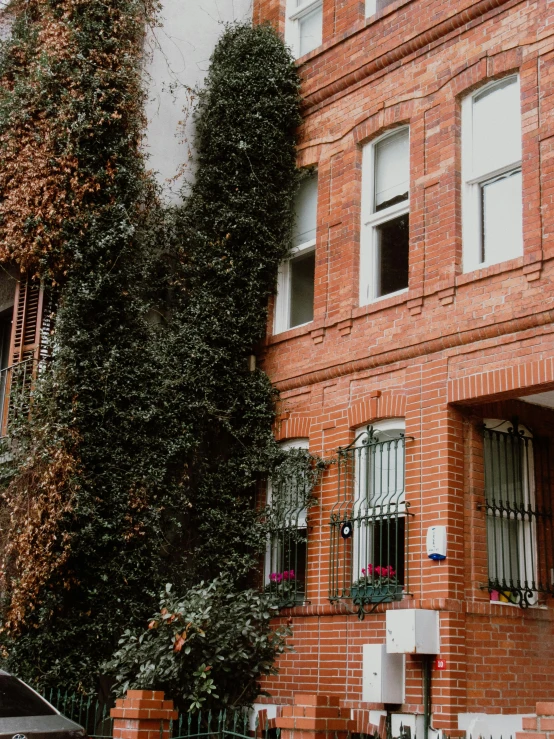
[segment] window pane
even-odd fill
[[[290,328],[309,322],[313,320],[314,286],[315,262],[315,252],[310,252],[309,254],[292,259],[290,263],[291,296],[290,317]]]
[[[293,234],[293,247],[313,240],[316,236],[317,204],[318,186],[317,175],[306,179],[302,183],[297,194],[295,204],[295,222]]]
[[[473,145],[472,176],[474,177],[491,172],[515,162],[521,160],[521,116],[519,78],[512,77],[484,91],[473,99]]]
[[[521,171],[515,171],[507,175],[484,184],[481,189],[482,197],[482,262],[493,264],[520,256],[523,252],[522,229],[522,184]]]
[[[305,54],[321,45],[322,41],[322,9],[320,5],[313,11],[303,16],[298,20],[299,28],[299,57]]]
[[[401,290],[408,287],[409,232],[409,214],[406,214],[376,227],[377,247],[377,265],[376,274],[377,278],[376,295],[378,297]]]
[[[409,198],[409,133],[407,129],[403,129],[396,134],[388,137],[375,145],[375,195],[374,210],[378,211]]]

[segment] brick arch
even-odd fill
[[[405,101],[389,108],[383,109],[363,121],[353,128],[353,134],[355,143],[359,145],[363,145],[383,134],[393,129],[404,125],[408,125],[414,116],[414,105],[413,101]]]
[[[295,413],[289,414],[285,413],[277,421],[275,432],[275,438],[279,442],[297,438],[310,438],[311,418],[306,414]]]
[[[404,390],[388,390],[381,393],[378,391],[372,393],[367,397],[351,405],[348,411],[348,422],[350,428],[355,428],[364,424],[374,422],[382,419],[404,417],[406,409],[406,395]]]
[[[462,73],[456,76],[449,82],[448,87],[450,94],[454,97],[464,97],[480,87],[496,79],[511,73],[517,72],[521,68],[523,58],[520,47],[502,52],[488,60],[482,59],[476,62]]]

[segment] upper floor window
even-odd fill
[[[297,196],[295,206],[296,219],[293,234],[293,248],[291,257],[280,265],[279,269],[275,310],[274,333],[279,333],[288,329],[311,322],[314,315],[314,291],[317,202],[317,174],[305,179],[302,183]]]
[[[408,288],[409,244],[409,128],[403,127],[364,147],[362,170],[362,220],[360,274],[360,306],[402,291]]]
[[[290,45],[295,57],[300,57],[321,45],[322,41],[322,0],[287,0],[286,40]]]
[[[464,100],[462,106],[462,173],[463,185],[462,200],[463,222],[463,266],[465,272],[518,257],[523,254],[522,222],[521,125],[520,88],[518,76],[511,76],[481,89]]]
[[[389,5],[396,1],[394,0],[366,0],[366,17],[369,17],[380,11]]]

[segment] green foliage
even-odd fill
[[[180,596],[173,594],[169,584],[161,595],[159,611],[153,616],[148,629],[138,635],[127,630],[120,641],[119,648],[107,669],[117,674],[118,692],[123,694],[129,687],[162,689],[176,701],[176,705],[182,710],[244,706],[252,703],[260,693],[259,676],[275,673],[274,663],[276,656],[284,652],[289,631],[286,627],[271,629],[270,618],[274,614],[269,606],[268,599],[255,590],[234,590],[228,579],[216,578],[208,584],[201,582]]]
[[[270,27],[229,27],[216,50],[198,113],[199,166],[196,183],[182,206],[172,210],[157,204],[138,149],[141,113],[131,100],[141,59],[124,44],[127,74],[110,77],[113,97],[87,73],[84,59],[103,59],[109,77],[110,60],[117,50],[119,24],[140,5],[129,0],[36,1],[35,15],[19,15],[12,40],[4,50],[3,73],[17,76],[13,94],[0,101],[0,126],[9,127],[10,115],[22,116],[28,100],[31,118],[48,121],[57,146],[48,155],[62,166],[69,145],[76,158],[75,172],[99,187],[85,193],[79,211],[64,218],[62,234],[46,223],[53,249],[42,250],[35,230],[30,253],[11,252],[22,266],[31,263],[60,288],[51,356],[36,389],[26,442],[15,447],[15,470],[3,498],[11,518],[10,547],[5,556],[4,663],[21,676],[45,684],[90,690],[124,630],[138,629],[155,608],[158,592],[169,579],[182,594],[182,609],[201,614],[200,599],[205,596],[219,612],[231,606],[225,594],[235,593],[237,616],[250,635],[234,679],[246,702],[254,696],[256,671],[267,669],[281,642],[270,643],[263,601],[251,593],[238,597],[235,592],[251,580],[267,541],[267,523],[257,512],[255,501],[260,482],[284,456],[273,440],[274,391],[262,371],[249,371],[247,359],[264,335],[268,297],[274,289],[278,264],[289,248],[296,180],[294,131],[299,121],[298,79],[288,51]],[[180,669],[190,682],[187,695],[198,702],[212,683],[201,671],[213,658],[201,655],[199,638],[194,658],[162,675],[171,683]],[[40,44],[53,15],[76,56]],[[222,669],[213,666],[219,700],[238,701]],[[66,77],[54,76],[58,96],[41,87],[44,58]],[[73,121],[70,138],[59,132],[59,119]],[[156,650],[163,637],[150,636],[142,641]],[[194,586],[221,576],[227,585]],[[243,618],[249,602],[255,613],[249,625]],[[213,634],[221,634],[223,620],[212,622]],[[62,79],[72,94],[62,95]],[[79,11],[64,14],[66,4]]]

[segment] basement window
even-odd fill
[[[362,179],[362,224],[360,270],[360,306],[385,297],[400,293],[408,288],[409,258],[409,129],[405,127],[396,130],[367,145],[363,152]]]
[[[281,264],[279,269],[274,322],[274,334],[312,322],[314,315],[315,251],[316,239],[317,197],[317,176],[311,176],[302,183],[295,204],[296,221],[293,236],[293,245],[292,256]]]

